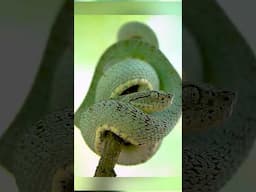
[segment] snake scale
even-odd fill
[[[11,124],[0,139],[0,162],[14,177],[19,191],[22,192],[58,192],[73,191],[73,155],[74,151],[73,106],[73,28],[73,1],[66,0],[61,7],[53,24],[40,66],[33,86],[21,109]],[[2,191],[1,185],[0,190]]]
[[[256,126],[256,104],[255,100],[256,96],[256,78],[256,61],[255,56],[250,47],[239,32],[216,2],[215,0],[193,1],[183,0],[183,31],[187,30],[194,39],[202,61],[202,77],[203,81],[216,87],[223,87],[237,92],[236,100],[231,117],[220,124],[213,126],[214,127],[205,131],[189,132],[187,135],[183,130],[183,191],[188,192],[214,192],[218,191],[230,180],[241,164],[247,157],[254,142],[256,134],[255,124]],[[192,116],[196,108],[190,109],[194,104],[189,107],[183,106],[183,115],[185,111],[188,117]],[[198,97],[199,101],[212,98],[212,93],[205,92]],[[209,121],[208,113],[211,109],[213,105],[209,105],[201,116],[202,119]],[[183,72],[187,70],[191,64],[189,61],[183,63]],[[200,92],[205,88],[198,86],[196,90]],[[187,118],[183,116],[183,121],[188,121],[192,118]],[[252,191],[248,188],[244,188],[243,191]],[[235,95],[229,94],[229,100]],[[190,129],[183,125],[183,129]],[[183,40],[188,37],[183,36]],[[187,58],[187,55],[182,56]],[[190,79],[195,81],[195,78]]]
[[[94,74],[92,83],[86,97],[81,105],[75,115],[75,125],[80,128],[83,138],[91,149],[101,156],[104,142],[104,132],[110,131],[120,137],[126,143],[123,147],[117,162],[119,164],[128,165],[132,165],[144,162],[154,155],[159,147],[163,138],[170,132],[177,122],[181,115],[181,79],[176,71],[167,59],[157,47],[157,40],[152,30],[144,24],[133,22],[125,25],[120,29],[118,37],[119,41],[106,50],[100,59]]]

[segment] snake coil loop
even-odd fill
[[[73,35],[72,31],[73,25],[73,1],[66,0],[61,7],[51,30],[50,34],[40,67],[32,88],[23,106],[14,120],[0,139],[0,163],[14,176],[18,188],[20,192],[48,192],[73,191],[73,169],[74,135],[73,98],[73,58],[71,57],[73,53],[72,43]],[[65,89],[60,85],[65,82]],[[61,98],[63,94],[67,97]],[[65,81],[62,80],[65,75]]]
[[[218,87],[225,87],[238,93],[237,100],[232,116],[224,123],[214,129],[207,129],[201,132],[183,134],[183,190],[186,192],[214,192],[218,191],[230,180],[241,164],[246,159],[256,137],[255,121],[256,117],[255,94],[256,81],[255,80],[255,66],[256,60],[253,52],[244,39],[216,1],[212,0],[206,0],[202,1],[198,0],[193,1],[187,0],[183,0],[183,23],[195,40],[201,54],[201,58],[203,62],[203,77],[204,81]],[[202,106],[208,103],[208,107],[204,110],[200,108],[201,112],[201,118],[208,123],[214,113],[222,111],[225,118],[229,115],[229,111],[234,95],[229,92],[223,92],[215,91],[198,86],[198,90],[204,90],[200,98],[204,98],[202,102]],[[188,106],[182,111],[187,110],[183,115],[183,120],[185,124],[192,125],[194,117],[200,117],[195,114],[196,108],[194,103],[190,107]],[[212,100],[213,96],[212,92],[219,98],[216,102]],[[183,63],[183,67],[191,65],[190,61],[187,63]],[[189,98],[194,102],[197,97]],[[193,64],[192,68],[197,68]],[[213,109],[212,108],[219,105],[220,106]],[[251,190],[247,188],[245,191]],[[185,117],[190,115],[190,118]]]
[[[106,50],[100,59],[94,74],[92,83],[86,97],[81,105],[75,115],[75,125],[80,128],[83,138],[90,148],[96,153],[102,155],[104,136],[106,131],[110,131],[120,137],[127,145],[123,146],[117,164],[131,165],[144,162],[154,155],[159,147],[163,138],[172,130],[181,115],[181,79],[176,71],[167,59],[157,47],[158,45],[157,39],[152,30],[144,24],[136,22],[131,22],[121,27],[118,34],[119,41]]]

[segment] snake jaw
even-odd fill
[[[172,103],[173,99],[173,95],[171,94],[158,91],[143,91],[145,92],[135,93],[132,95],[138,95],[136,99],[136,96],[135,98],[130,100],[130,103],[140,109],[146,113],[150,113],[159,112],[164,110],[168,108]],[[149,95],[146,95],[147,94]]]

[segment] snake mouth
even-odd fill
[[[65,165],[61,167],[55,172],[54,178],[53,176],[52,188],[51,192],[73,192],[74,190],[74,176],[73,165]]]

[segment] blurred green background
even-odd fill
[[[75,112],[87,93],[95,67],[100,57],[107,48],[116,42],[116,35],[120,26],[130,21],[139,21],[145,23],[151,27],[157,35],[160,45],[160,49],[170,61],[181,76],[182,40],[182,20],[181,15],[104,15],[88,15],[76,14],[74,23],[75,35],[74,34],[75,46],[75,64],[74,68],[75,72],[75,77],[74,81],[75,85]],[[134,179],[131,179],[133,186],[127,177],[169,177],[166,179],[158,179],[151,182],[158,189],[163,188],[163,190],[172,189],[181,190],[182,162],[182,148],[181,119],[173,130],[164,140],[158,152],[146,163],[134,166],[122,166],[116,165],[115,170],[118,177],[123,177],[125,187],[129,182],[129,190],[136,190],[139,182],[146,183],[148,179],[137,180],[137,185]],[[95,178],[84,178],[93,176],[100,157],[90,150],[84,142],[79,130],[75,127],[75,152],[74,156],[75,160],[75,190],[81,190],[86,188],[84,187],[94,186]],[[122,185],[122,178],[118,178],[119,182],[117,190],[123,190]],[[147,185],[144,184],[138,189],[147,188]],[[181,6],[175,6],[181,10]],[[111,182],[113,188],[115,182]],[[149,189],[153,190],[153,185]]]

